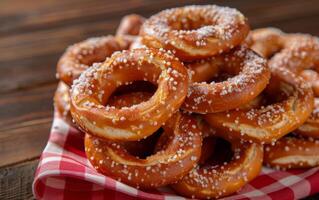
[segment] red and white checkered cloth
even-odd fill
[[[172,191],[167,188],[160,188],[156,190],[148,191],[142,191],[134,188],[98,173],[90,164],[86,157],[84,150],[83,142],[84,134],[71,127],[60,118],[55,115],[50,137],[46,147],[41,157],[39,165],[36,171],[33,187],[34,196],[38,199],[52,199],[56,200],[61,199],[87,199],[91,200],[110,199],[120,200],[135,199],[186,199],[178,196]],[[284,200],[299,199],[310,195],[319,192],[319,168],[315,168],[306,170],[275,171],[268,168],[263,168],[262,173],[240,191],[232,196],[224,198],[228,200],[240,199],[267,200]]]

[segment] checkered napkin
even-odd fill
[[[56,200],[61,199],[86,199],[90,200],[109,199],[121,200],[134,199],[185,199],[177,195],[168,188],[160,188],[156,190],[148,191],[144,191],[134,188],[98,173],[90,164],[86,157],[84,150],[83,141],[84,135],[76,129],[70,126],[55,114],[54,120],[49,140],[42,154],[35,176],[33,187],[34,196],[38,199],[52,199]],[[263,168],[262,173],[256,178],[237,193],[226,198],[228,200],[240,199],[267,200],[284,200],[299,199],[310,195],[319,192],[319,168],[315,168],[306,170],[275,171],[268,168]]]

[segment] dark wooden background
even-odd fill
[[[113,34],[122,16],[132,13],[137,13],[147,17],[163,9],[186,4],[212,4],[225,5],[239,9],[247,16],[253,28],[269,26],[277,27],[289,32],[306,32],[319,36],[319,0],[278,0],[258,1],[252,0],[202,1],[188,0],[184,1],[172,0],[151,1],[143,0],[108,0],[104,1],[92,0],[0,0],[0,156],[0,199],[23,199],[32,198],[31,187],[34,170],[37,165],[39,156],[47,140],[52,120],[52,98],[57,82],[55,78],[55,69],[57,61],[67,46],[89,37],[109,34]]]

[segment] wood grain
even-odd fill
[[[32,194],[32,189],[31,187],[33,179],[34,174],[38,163],[38,159],[34,159],[36,160],[27,161],[13,166],[8,166],[0,168],[0,199],[12,200],[23,199],[31,199],[33,195]]]
[[[56,86],[55,71],[56,63],[67,46],[87,38],[102,35],[113,34],[122,16],[133,13],[137,13],[147,17],[163,9],[188,4],[208,4],[213,2],[208,0],[193,0],[179,1],[163,0],[159,1],[141,0],[104,1],[92,0],[70,0],[66,1],[46,0],[1,0],[0,5],[0,133],[0,152],[2,156],[0,163],[0,199],[30,199],[31,195],[31,185],[34,168],[37,164],[37,160],[47,140],[52,120],[53,109],[52,104],[52,97]],[[237,8],[247,16],[253,28],[269,26],[274,26],[289,32],[306,32],[319,36],[319,0],[273,0],[265,1],[243,0],[216,0],[212,3]]]
[[[148,16],[162,9],[179,5],[179,1],[143,1],[139,0],[129,1],[108,2],[98,1],[82,1],[52,2],[43,3],[41,0],[32,1],[35,6],[30,9],[18,9],[24,5],[30,8],[29,4],[18,1],[18,7],[14,8],[12,3],[5,1],[0,1],[0,53],[0,66],[1,70],[0,79],[0,93],[8,92],[14,90],[27,88],[32,86],[50,82],[51,84],[55,79],[54,73],[57,60],[67,46],[74,43],[89,37],[114,33],[121,17],[122,16],[129,13],[137,13]],[[262,1],[257,4],[252,1],[216,1],[217,4],[235,7],[242,11],[249,19],[252,27],[275,26],[282,28],[286,31],[297,32],[308,32],[312,34],[319,35],[318,29],[311,22],[319,19],[319,6],[313,6],[319,3],[317,0],[310,0],[306,1],[296,0],[288,0],[278,1],[272,0],[270,1]],[[204,4],[210,1],[183,1],[187,4],[198,3]],[[10,78],[16,76],[16,81],[12,82]]]
[[[0,147],[1,153],[0,166],[7,165],[38,157],[43,149],[47,140],[52,120],[52,113],[53,109],[52,102],[52,96],[56,86],[56,84],[51,84],[31,89],[2,95],[0,101]]]

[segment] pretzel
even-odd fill
[[[318,97],[319,97],[319,75],[316,71],[309,69],[305,70],[304,69],[301,73],[300,71],[300,76],[302,76],[308,83],[309,81],[311,85],[315,96]],[[319,66],[318,64],[317,66]]]
[[[319,140],[315,140],[312,138],[304,138],[288,137],[288,136],[280,139],[273,145],[269,145],[265,146],[264,157],[264,163],[269,166],[273,167],[277,169],[289,169],[304,168],[308,168],[312,167],[319,166]]]
[[[318,138],[319,140],[319,98],[315,98],[315,101],[314,108],[311,114],[304,124],[303,124],[294,131],[295,132],[301,135],[308,137]]]
[[[246,38],[250,29],[246,19],[238,10],[225,7],[221,7],[213,5],[208,5],[204,6],[188,6],[170,9],[162,11],[146,20],[141,29],[140,34],[142,37],[142,41],[147,47],[162,48],[172,50],[175,52],[177,57],[184,61],[189,61],[213,56],[229,50],[238,45]]]
[[[150,135],[154,132],[176,112],[186,97],[189,79],[186,69],[180,61],[170,53],[164,50],[148,49],[134,49],[136,50],[118,52],[114,54],[102,64],[95,65],[84,72],[74,83],[71,94],[71,113],[76,123],[80,126],[87,132],[107,139],[131,141],[142,139]],[[115,108],[111,106],[104,106],[107,102],[110,95],[121,85],[127,85],[134,81],[143,80],[148,81],[158,86],[157,90],[149,100],[131,107]]]
[[[85,151],[92,165],[101,173],[114,178],[124,183],[140,188],[155,188],[175,182],[188,173],[199,159],[201,151],[201,145],[202,139],[200,131],[195,120],[188,115],[177,112],[163,127],[164,131],[160,137],[160,141],[166,144],[146,158],[139,158],[133,155],[126,149],[127,143],[104,140],[98,137],[86,134],[85,141]],[[134,93],[131,95],[122,95],[117,98],[111,100],[110,105],[117,107],[127,106],[147,100],[151,95],[143,93]],[[136,151],[136,146],[141,146],[140,142],[134,142],[137,144],[132,148]]]
[[[57,77],[59,78],[68,85],[71,86],[74,79],[78,78],[83,71],[88,68],[94,63],[103,62],[107,57],[111,56],[113,52],[128,49],[132,41],[126,37],[119,36],[115,37],[110,35],[108,36],[90,38],[83,41],[75,44],[69,47],[62,56],[59,61],[57,67]]]
[[[249,35],[246,40],[250,40],[247,43],[249,44],[250,48],[262,56],[266,58],[270,58],[274,53],[279,52],[281,48],[282,49],[283,45],[283,41],[284,33],[280,30],[276,28],[270,27],[268,28],[262,28],[253,30]]]
[[[309,68],[313,67],[316,70],[319,66],[319,41],[316,37],[305,34],[286,34],[277,29],[265,28],[252,31],[252,44],[251,48],[267,57],[274,56],[270,59],[269,63],[271,67],[285,67],[291,70],[301,76],[311,84],[315,96],[319,96],[319,76],[317,72]],[[319,135],[319,123],[317,114],[316,105],[311,115],[304,124],[295,131],[305,136],[318,137]]]
[[[134,36],[139,34],[140,29],[145,20],[145,18],[139,15],[135,14],[131,14],[123,17],[118,28],[116,32],[116,35],[130,35]]]
[[[59,116],[60,116],[64,119],[70,124],[72,124],[72,118],[70,112],[70,91],[69,93],[70,88],[69,86],[64,83],[65,82],[59,81],[57,89],[54,95],[54,107],[55,107],[57,111]]]
[[[141,37],[137,36],[139,37],[136,37],[130,46],[129,50],[130,48],[130,50],[135,49],[142,48],[146,48],[146,47],[143,43],[142,45]]]
[[[143,86],[147,85],[143,85],[134,83],[134,84],[126,86],[115,94],[116,95],[112,95],[107,103],[107,105],[116,107],[117,108],[127,107],[141,103],[151,98],[153,93],[149,91]],[[156,144],[158,139],[161,134],[161,133],[160,129],[147,138],[138,141],[138,142],[134,141],[124,142],[121,143],[125,149],[126,150],[132,155],[137,157],[144,158],[148,155],[151,155],[154,151],[154,147]]]
[[[256,97],[260,93],[262,92],[268,83],[270,76],[270,72],[266,63],[266,60],[244,46],[240,46],[235,48],[228,53],[224,55],[213,57],[208,61],[212,69],[217,68],[227,73],[235,76],[224,81],[215,83],[215,82],[208,83],[204,82],[196,82],[191,84],[185,101],[182,107],[185,110],[202,114],[220,112],[236,108],[247,103]]]
[[[250,47],[255,51],[266,58],[270,58],[269,63],[270,67],[285,67],[300,75],[306,79],[306,80],[311,82],[314,92],[319,95],[319,81],[317,73],[313,73],[313,70],[306,70],[310,68],[318,69],[319,65],[319,38],[306,34],[286,34],[278,29],[274,28],[262,28],[252,31],[251,36]]]
[[[272,75],[270,83],[267,87],[265,92],[271,99],[268,105],[246,110],[237,109],[221,113],[213,113],[205,115],[204,117],[209,124],[220,132],[227,131],[228,138],[235,138],[262,143],[270,143],[275,141],[297,128],[305,122],[313,110],[313,102],[314,100],[312,91],[308,84],[305,83],[301,77],[284,68],[272,68]]]
[[[228,140],[231,144],[234,154],[232,159],[228,162],[216,165],[208,164],[197,165],[189,174],[182,178],[182,180],[172,185],[173,189],[184,196],[195,198],[201,198],[205,199],[212,198],[220,198],[231,194],[237,191],[258,175],[262,167],[263,153],[263,149],[262,145],[255,143],[242,143],[237,140]],[[211,136],[215,136],[215,132],[210,132]],[[204,151],[202,156],[206,156]],[[216,149],[213,151],[217,151],[220,149]]]
[[[285,67],[289,69],[298,74],[302,71],[315,65],[319,59],[319,38],[306,34],[287,34],[283,39],[283,46],[280,52],[276,53],[269,61],[269,66],[276,67]]]
[[[215,64],[214,63],[212,59],[202,59],[200,60],[188,63],[184,63],[187,68],[191,71],[191,76],[192,82],[196,83],[197,82],[203,82],[207,81],[207,82],[218,76],[220,69],[219,71],[219,66]]]

